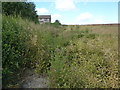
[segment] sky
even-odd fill
[[[55,20],[59,20],[62,24],[75,24],[79,25],[86,24],[103,24],[114,23],[118,23],[118,2],[75,2],[75,0],[57,0],[50,2],[51,1],[41,2],[34,2],[34,3],[36,6],[36,10],[38,15],[51,15],[52,18],[51,19],[53,23]]]

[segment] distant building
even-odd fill
[[[51,15],[41,15],[37,17],[39,18],[38,19],[40,23],[41,24],[46,23],[50,22],[48,23],[51,23]]]

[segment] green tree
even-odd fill
[[[54,24],[58,25],[62,25],[61,24],[59,20],[55,20]]]
[[[3,14],[8,15],[6,16],[10,15],[17,16],[21,16],[22,18],[26,18],[33,21],[37,23],[38,21],[38,16],[35,10],[35,4],[32,2],[3,2],[2,5]]]

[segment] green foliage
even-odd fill
[[[18,23],[22,21],[20,18],[16,18],[3,16],[3,19],[2,24],[3,22],[2,29],[2,58],[3,74],[3,87],[9,87],[9,84],[16,84],[15,80],[18,80],[18,76],[20,76],[20,74],[21,70],[27,67],[28,65],[30,68],[31,64],[31,60],[33,60],[32,56],[33,57],[34,57],[33,53],[36,53],[32,50],[36,48],[35,47],[31,45],[31,46],[28,46],[28,41],[30,40],[30,36],[31,36],[30,32],[29,32],[24,28],[25,27],[20,25],[22,24]],[[29,44],[30,45],[30,42]]]
[[[27,18],[27,19],[35,22],[38,23],[38,18],[37,14],[35,10],[35,4],[31,2],[3,2],[2,5],[3,14],[7,15],[20,16],[23,18]]]
[[[55,22],[53,23],[51,23],[49,24],[55,27],[58,28],[61,26],[61,22],[60,24],[59,20],[55,20]]]
[[[118,88],[118,63],[117,42],[117,36],[110,34],[112,35],[104,34],[97,34],[93,33],[89,27],[87,28],[83,28],[80,26],[64,26],[60,25],[56,27],[56,26],[49,24],[41,24],[43,25],[36,24],[32,22],[26,21],[19,18],[9,17],[3,17],[3,29],[2,34],[3,34],[2,38],[3,38],[2,44],[3,52],[2,50],[3,56],[3,86],[6,87],[12,87],[9,85],[13,85],[16,83],[15,78],[21,74],[21,73],[23,73],[18,71],[23,71],[24,68],[34,68],[37,73],[41,74],[45,73],[48,77],[50,82],[49,85],[52,88],[112,88]]]
[[[61,44],[60,48],[56,48],[58,49],[58,53],[57,51],[52,54],[51,67],[49,73],[48,73],[50,81],[49,85],[53,88],[103,88],[118,87],[118,74],[116,73],[118,69],[117,70],[117,65],[116,66],[115,63],[117,64],[117,60],[118,62],[117,55],[117,51],[116,47],[112,48],[112,46],[117,45],[116,41],[113,37],[105,35],[106,36],[100,35],[98,37],[98,35],[91,32],[87,30],[82,30],[76,31],[69,29],[71,30],[64,31],[63,33],[62,34],[63,38],[60,42],[66,43],[62,46]],[[117,76],[113,79],[112,77],[114,76],[112,75]],[[114,63],[114,64],[110,64],[111,62]],[[67,33],[63,34],[65,32]],[[108,40],[107,42],[105,41]],[[110,42],[109,40],[110,38]],[[112,70],[111,68],[112,66]]]
[[[62,24],[58,21],[60,20],[55,20],[54,24],[59,25],[60,25]]]

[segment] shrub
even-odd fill
[[[22,22],[20,18],[16,18],[9,16],[10,17],[3,16],[3,19],[2,24],[3,22],[2,29],[2,55],[3,77],[3,87],[9,87],[10,85],[14,85],[16,84],[15,79],[17,82],[19,75],[20,77],[21,71],[22,70],[28,66],[31,67],[32,63],[31,63],[35,54],[35,45],[34,47],[31,43],[27,42],[29,41],[31,42],[30,38],[31,36],[30,32],[23,27],[25,26],[21,26],[20,22]],[[29,47],[28,45],[29,43]]]

